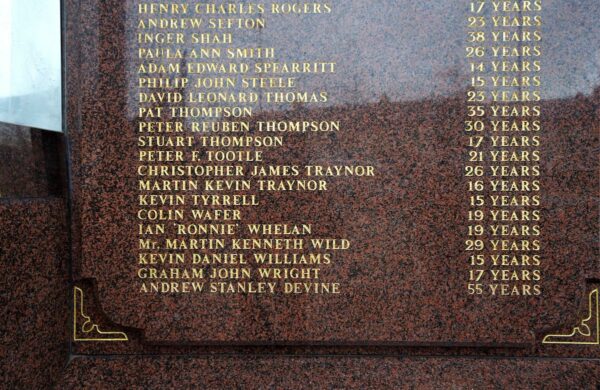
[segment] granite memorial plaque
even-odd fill
[[[114,386],[169,387],[336,387],[336,376],[344,387],[488,388],[503,387],[595,388],[600,376],[600,308],[599,205],[600,3],[596,0],[334,1],[64,0],[66,150],[68,159],[67,208],[69,257],[69,325],[70,355],[91,357],[73,361],[57,383],[66,388]],[[296,382],[304,370],[315,371],[314,382]],[[272,365],[279,379],[268,381],[261,370]],[[219,376],[232,371],[237,376],[219,384]]]
[[[593,100],[582,96],[576,117],[564,97],[594,90],[582,77],[566,84],[559,76],[570,73],[584,75],[589,64],[568,55],[568,46],[560,45],[564,29],[548,28],[564,13],[538,2],[475,2],[459,6],[446,2],[416,5],[412,2],[277,3],[159,2],[131,1],[108,8],[114,13],[94,35],[82,40],[83,76],[90,84],[81,95],[82,111],[92,114],[70,133],[79,141],[73,180],[80,194],[77,208],[81,231],[81,254],[76,264],[79,276],[96,281],[99,301],[111,320],[141,330],[149,342],[437,343],[515,345],[532,343],[535,333],[559,327],[572,315],[573,306],[598,262],[592,243],[597,234],[597,212],[592,200],[598,187]],[[576,196],[568,182],[576,178],[582,196]]]

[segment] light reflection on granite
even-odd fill
[[[65,175],[66,169],[63,148],[63,134],[3,123],[0,122],[0,160],[2,164],[0,168],[0,198],[27,198],[53,196],[60,196],[65,194]]]
[[[263,208],[245,211],[246,221],[313,221],[317,215],[320,232],[335,237],[347,237],[354,241],[353,251],[339,255],[323,276],[344,281],[348,293],[333,297],[232,297],[152,296],[135,293],[136,223],[136,153],[134,64],[136,1],[82,2],[79,17],[95,20],[94,24],[74,25],[67,40],[79,46],[69,55],[70,68],[80,70],[69,78],[72,102],[69,119],[72,153],[75,221],[85,233],[76,252],[76,277],[96,280],[101,306],[114,322],[144,330],[148,341],[176,343],[229,342],[395,342],[532,343],[534,333],[572,320],[586,279],[594,276],[594,247],[575,245],[573,240],[592,241],[596,225],[591,197],[598,185],[594,152],[598,147],[596,77],[573,80],[564,85],[565,64],[580,64],[579,53],[592,33],[582,32],[575,43],[566,44],[564,10],[570,3],[552,4],[556,13],[543,12],[552,23],[544,24],[544,35],[558,41],[550,55],[562,55],[564,62],[553,61],[544,71],[543,98],[544,143],[542,149],[547,218],[543,221],[546,236],[544,298],[476,299],[466,296],[462,241],[466,211],[465,178],[461,175],[466,154],[463,127],[466,91],[463,24],[466,8],[450,3],[420,3],[383,1],[369,7],[363,2],[338,3],[336,14],[349,29],[336,22],[321,29],[303,29],[303,19],[322,25],[327,18],[276,18],[259,34],[239,34],[242,44],[278,47],[284,60],[338,59],[344,70],[324,84],[335,98],[330,107],[261,107],[260,119],[338,119],[345,129],[340,135],[289,136],[283,148],[269,152],[269,163],[373,164],[380,175],[374,180],[336,182],[327,194],[262,195]],[[562,226],[552,217],[560,210],[568,212],[579,236],[561,236]],[[320,85],[321,77],[306,78],[306,90]],[[512,316],[489,319],[489,313],[512,312]],[[600,10],[586,0],[590,14]],[[591,16],[581,15],[586,24]],[[313,47],[301,51],[310,42]]]

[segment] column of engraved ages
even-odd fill
[[[332,185],[328,178],[343,176],[374,176],[372,166],[307,166],[298,161],[271,163],[268,156],[286,145],[292,135],[311,137],[329,137],[333,133],[344,135],[339,121],[314,121],[309,118],[299,121],[257,120],[257,113],[297,104],[306,104],[317,109],[331,101],[327,90],[306,90],[299,77],[325,77],[337,71],[337,64],[323,59],[296,61],[278,61],[278,47],[260,47],[258,34],[275,18],[293,18],[302,15],[317,18],[328,18],[334,9],[330,3],[256,3],[156,2],[138,1],[137,39],[139,115],[138,139],[139,219],[139,251],[137,261],[140,291],[153,293],[270,294],[340,293],[342,287],[337,280],[323,280],[322,269],[333,266],[337,256],[351,247],[351,241],[342,237],[319,237],[313,234],[318,220],[295,224],[279,221],[258,224],[245,221],[245,215],[252,209],[261,209],[262,194],[278,191],[290,197],[299,192],[326,193]]]
[[[501,1],[475,0],[469,2],[466,54],[470,73],[470,87],[467,93],[467,118],[465,126],[469,151],[465,169],[469,194],[468,229],[465,244],[469,263],[468,294],[494,296],[536,296],[542,293],[540,222],[541,215],[540,186],[541,107],[541,46],[542,0],[522,1]]]

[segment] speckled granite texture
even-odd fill
[[[570,389],[593,390],[600,382],[600,366],[592,362],[578,361],[490,359],[399,358],[391,357],[360,358],[356,357],[286,357],[250,357],[240,358],[223,356],[207,358],[162,357],[78,358],[73,360],[59,386],[65,389],[159,389],[163,388],[242,389],[463,389]]]
[[[2,164],[0,171],[0,198],[24,198],[31,197],[64,196],[64,188],[65,176],[64,138],[62,134],[15,125],[0,122],[0,160]]]
[[[0,263],[2,267],[2,276],[0,280],[0,338],[2,346],[0,350],[0,389],[36,389],[47,388],[59,378],[68,360],[69,320],[69,290],[67,261],[68,257],[66,218],[64,199],[0,200]]]
[[[280,18],[260,33],[261,44],[273,43],[289,59],[307,38],[341,64],[340,76],[327,81],[327,89],[334,97],[331,107],[265,112],[260,119],[328,119],[341,121],[344,130],[340,135],[288,136],[284,147],[268,152],[270,163],[327,164],[367,163],[376,166],[377,178],[332,180],[327,194],[262,194],[262,207],[243,211],[247,222],[312,222],[321,235],[352,239],[353,250],[336,254],[332,265],[323,270],[323,279],[343,282],[343,293],[337,296],[235,296],[203,295],[201,305],[195,295],[146,295],[136,292],[137,221],[135,217],[136,175],[135,89],[129,87],[134,77],[135,2],[91,0],[72,4],[68,39],[70,75],[68,80],[70,109],[69,124],[74,202],[74,277],[95,280],[99,301],[108,317],[117,323],[142,330],[147,342],[175,344],[230,343],[385,343],[490,344],[502,346],[522,346],[540,342],[534,336],[578,322],[587,291],[586,280],[598,280],[597,214],[598,164],[598,93],[593,78],[565,83],[560,72],[578,72],[579,56],[565,49],[564,19],[545,25],[545,37],[552,45],[544,74],[542,170],[543,194],[543,297],[489,299],[468,297],[465,285],[468,272],[463,252],[467,199],[463,169],[466,151],[462,128],[466,92],[460,76],[464,65],[462,28],[445,26],[443,16],[453,23],[464,23],[464,12],[447,3],[417,7],[402,3],[410,15],[428,20],[427,28],[407,31],[406,26],[389,21],[387,14],[405,17],[395,2],[383,2],[373,9],[354,1],[334,15],[348,21],[364,12],[367,20],[380,22],[356,26],[356,35],[373,40],[371,47],[359,41],[353,49],[342,27],[297,34]],[[393,55],[397,41],[373,39],[379,31],[396,36],[412,33],[402,58]],[[564,8],[554,1],[545,6],[547,21],[555,20]],[[429,78],[418,65],[426,57],[430,63],[433,81],[418,83]],[[556,53],[563,53],[574,69],[554,63]],[[356,90],[345,84],[352,77],[359,81]],[[431,47],[444,51],[450,58],[432,53]],[[590,33],[572,31],[584,41]],[[378,47],[386,60],[372,56]],[[444,37],[430,32],[449,29]],[[590,13],[599,10],[590,2]],[[430,82],[442,83],[434,89]]]
[[[318,233],[353,239],[353,250],[339,255],[324,276],[344,282],[345,293],[337,297],[215,297],[198,302],[197,297],[144,297],[131,288],[135,275],[136,150],[132,53],[136,0],[65,0],[66,93],[71,209],[67,213],[66,200],[47,197],[67,191],[60,181],[48,179],[57,173],[51,151],[60,149],[60,137],[45,141],[29,129],[1,126],[0,153],[4,164],[0,174],[0,199],[0,203],[1,311],[0,388],[55,388],[63,389],[164,388],[436,388],[593,389],[600,383],[599,345],[541,345],[542,338],[550,332],[567,333],[576,327],[585,332],[589,293],[600,286],[598,232],[600,65],[597,59],[600,5],[596,0],[544,1],[543,141],[543,298],[469,298],[464,287],[467,269],[462,250],[466,197],[462,172],[466,150],[461,125],[464,113],[464,10],[451,1],[436,2],[337,0],[336,23],[315,17],[309,21],[315,28],[305,29],[305,18],[274,20],[259,36],[248,35],[246,43],[277,46],[282,59],[328,55],[341,64],[339,76],[329,79],[303,79],[311,89],[324,85],[335,97],[327,108],[266,109],[258,119],[340,119],[345,129],[340,135],[290,136],[285,147],[268,153],[272,163],[346,164],[360,161],[377,166],[378,178],[333,180],[327,194],[262,195],[262,209],[247,210],[246,221],[293,221],[318,223]],[[102,330],[126,333],[128,342],[73,341],[73,285],[85,293],[85,315]]]

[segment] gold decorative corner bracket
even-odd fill
[[[582,320],[579,325],[574,328],[570,334],[551,334],[544,337],[542,344],[559,344],[582,345],[600,345],[600,293],[598,288],[597,288],[589,293],[589,312],[588,317]]]
[[[74,287],[73,306],[73,341],[93,341],[100,342],[123,341],[129,341],[128,337],[125,332],[115,331],[104,331],[100,329],[99,325],[94,323],[91,318],[91,317],[85,314],[84,305],[84,294],[82,289],[78,287]]]

